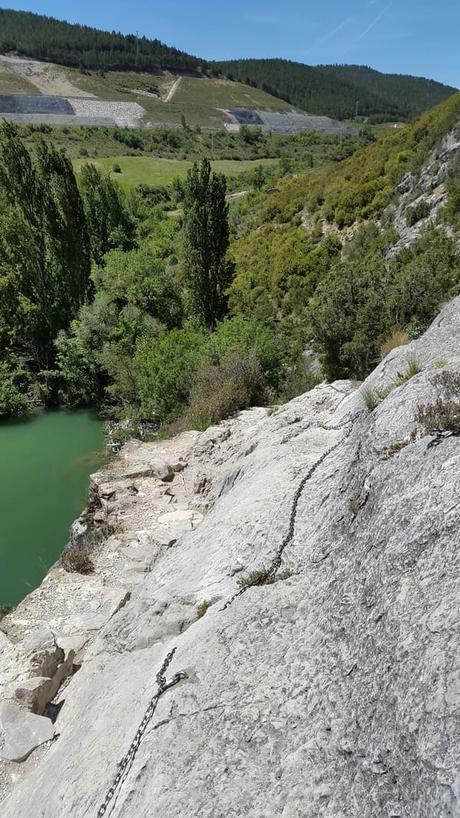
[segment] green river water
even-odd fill
[[[102,422],[88,412],[42,412],[29,421],[0,423],[0,604],[17,604],[28,592],[37,587],[68,541],[69,527],[84,507],[87,496],[89,475],[99,467],[104,446]]]

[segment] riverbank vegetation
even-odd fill
[[[246,406],[286,400],[312,386],[316,378],[305,371],[303,349],[307,346],[319,354],[325,376],[363,378],[375,365],[390,336],[414,337],[425,329],[443,302],[460,291],[460,258],[456,238],[443,230],[442,224],[457,225],[458,193],[454,169],[448,178],[449,200],[437,223],[424,230],[416,241],[396,254],[389,252],[398,239],[391,216],[390,180],[394,192],[407,172],[415,173],[460,114],[460,97],[454,98],[402,131],[383,138],[338,164],[296,175],[283,168],[284,176],[251,178],[244,198],[228,201],[226,179],[205,160],[195,163],[184,180],[173,185],[175,214],[156,189],[123,191],[114,180],[88,161],[77,178],[63,150],[42,141],[31,146],[15,126],[3,125],[0,140],[0,414],[15,414],[33,404],[95,407],[108,418],[203,428]]]

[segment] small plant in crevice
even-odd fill
[[[387,397],[389,393],[389,389],[376,389],[366,388],[362,394],[363,400],[366,407],[370,412],[374,411],[381,402]]]
[[[428,435],[450,433],[454,435],[460,435],[460,401],[453,401],[440,397],[433,403],[418,406],[416,418]]]
[[[356,517],[361,509],[363,508],[366,503],[368,498],[368,494],[364,494],[357,492],[351,496],[349,501],[350,509],[354,517]]]
[[[406,370],[402,373],[398,372],[393,382],[395,388],[403,385],[413,378],[413,377],[421,372],[421,368],[415,356],[410,356],[407,362],[407,366]]]
[[[434,402],[418,406],[416,420],[423,428],[426,434],[433,435],[460,435],[460,372],[444,371],[432,377],[432,384],[437,387],[440,393]]]
[[[431,380],[432,384],[438,388],[447,398],[460,398],[460,372],[448,370],[435,375]]]
[[[417,429],[413,428],[408,438],[393,443],[381,452],[383,460],[389,460],[404,449],[416,442],[417,438]]]
[[[240,589],[245,589],[251,587],[259,587],[265,585],[271,585],[277,582],[288,578],[292,576],[293,572],[289,570],[286,570],[278,574],[273,573],[268,569],[259,569],[253,571],[245,577],[243,577],[238,580],[238,585]]]
[[[210,600],[205,600],[197,606],[196,611],[196,618],[197,620],[203,617],[206,613],[208,609],[212,606],[213,602]]]
[[[70,573],[77,573],[85,575],[94,573],[95,568],[94,564],[87,551],[79,548],[71,548],[62,555],[61,561],[64,569]]]

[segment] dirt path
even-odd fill
[[[170,87],[166,96],[165,96],[163,101],[167,103],[171,101],[176,93],[180,85],[182,80],[182,76],[179,76],[174,82],[171,87]]]
[[[226,195],[226,201],[230,201],[242,198],[247,194],[248,190],[244,190],[232,193]],[[167,215],[171,217],[175,216],[179,216],[183,214],[183,210],[184,209],[180,208],[173,211],[167,211]]]
[[[72,97],[95,98],[94,95],[79,88],[72,84],[65,72],[65,70],[55,65],[13,56],[1,56],[0,61],[4,62],[10,69],[22,76],[37,88],[42,95]]]

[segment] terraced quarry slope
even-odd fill
[[[344,129],[342,125],[326,118],[310,117],[304,112],[296,112],[290,104],[256,88],[229,80],[202,76],[198,74],[176,74],[169,71],[146,73],[127,71],[94,72],[56,65],[13,55],[2,55],[0,59],[0,117],[20,122],[44,122],[50,124],[103,125],[166,127],[178,127],[185,122],[189,126],[218,130],[225,127],[236,131],[248,118],[264,130],[282,133],[309,131],[336,133]],[[37,102],[39,94],[44,98]]]

